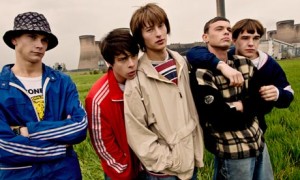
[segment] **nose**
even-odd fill
[[[230,31],[229,30],[225,28],[225,34],[228,35],[230,34]]]
[[[251,37],[248,42],[248,43],[249,46],[253,46],[254,45],[254,41]]]
[[[162,32],[162,29],[157,26],[155,28],[155,32],[156,36],[161,36]]]
[[[42,48],[44,45],[43,41],[39,39],[38,38],[35,42],[35,46],[38,48]]]
[[[128,67],[133,67],[135,64],[135,59],[134,58],[130,56],[128,62]]]

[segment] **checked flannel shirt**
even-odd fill
[[[249,85],[256,69],[251,62],[251,61],[241,56],[233,55],[226,63],[230,66],[236,69],[242,73],[245,81],[243,87],[237,87],[229,86],[229,80],[224,77],[219,71],[210,71],[206,69],[193,69],[192,71],[191,80],[192,89],[204,134],[206,148],[215,155],[220,158],[235,159],[239,159],[258,156],[264,145],[263,133],[253,110],[247,110],[250,109],[255,109],[255,100],[251,99]],[[243,103],[244,113],[237,111],[235,107],[230,107],[227,103],[241,100]]]

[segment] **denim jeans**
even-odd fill
[[[263,153],[262,151],[258,157],[257,157],[241,159],[236,160],[228,159],[224,159],[215,157],[214,172],[213,180],[218,180],[269,180],[273,180],[274,179],[273,172],[267,147],[265,143]]]
[[[109,178],[104,172],[104,180],[111,180],[110,176]]]
[[[146,180],[147,176],[147,173],[144,171],[140,171],[137,178],[135,179],[138,180]],[[106,175],[108,174],[104,173],[104,180],[110,180],[112,179],[108,176]]]
[[[180,179],[176,176],[172,176],[162,177],[155,176],[148,173],[147,174],[147,180],[178,180]],[[190,179],[193,180],[197,180],[197,175],[198,169],[195,167],[192,178]]]

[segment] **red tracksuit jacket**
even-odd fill
[[[127,142],[124,118],[124,114],[123,93],[118,84],[113,73],[112,69],[109,69],[107,74],[105,74],[93,85],[86,98],[85,103],[88,119],[88,125],[91,141],[94,148],[101,161],[102,167],[104,171],[111,179],[121,180],[131,180],[137,177],[139,169],[139,161],[130,148]]]

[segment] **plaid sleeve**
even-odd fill
[[[196,73],[196,77],[197,79],[198,85],[207,85],[215,89],[218,89],[214,82],[215,79],[212,72],[206,69],[197,69]]]
[[[219,131],[237,130],[241,129],[245,129],[248,124],[245,124],[245,121],[241,121],[241,119],[245,120],[242,112],[236,110],[236,108],[231,108],[226,102],[226,98],[223,97],[224,93],[222,91],[229,91],[225,89],[223,90],[219,84],[221,80],[216,76],[212,72],[205,69],[197,69],[196,73],[197,83],[197,89],[193,92],[196,99],[195,101],[198,109],[201,124],[205,126],[210,126]]]

